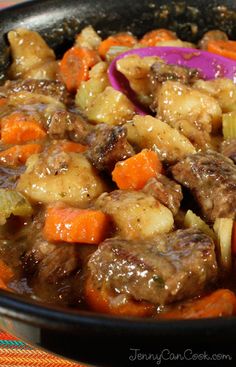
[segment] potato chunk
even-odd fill
[[[110,125],[119,125],[131,120],[134,115],[134,106],[125,95],[111,87],[107,87],[104,91],[98,95],[89,107],[87,111],[87,116],[90,121],[96,123],[106,123]]]
[[[101,38],[94,29],[91,25],[90,25],[86,27],[82,29],[82,30],[77,36],[75,42],[75,46],[78,47],[87,48],[92,50],[96,50],[99,46],[102,40]]]
[[[157,113],[158,117],[180,131],[200,148],[203,148],[210,145],[210,133],[217,130],[221,126],[222,116],[222,112],[219,104],[216,99],[190,87],[174,81],[168,81],[163,83],[156,96]]]
[[[131,123],[127,123],[126,126],[128,133],[128,139],[130,143],[142,148],[156,149],[161,159],[171,163],[175,162],[189,154],[195,153],[196,151],[194,147],[186,137],[181,134],[181,133],[164,122],[150,116],[140,116],[136,115]]]
[[[22,28],[18,28],[8,33],[8,37],[10,45],[13,62],[10,68],[9,73],[11,78],[16,79],[20,78],[23,79],[27,78],[44,79],[55,79],[57,69],[57,65],[55,56],[54,51],[50,48],[39,34],[39,33]]]
[[[151,70],[151,66],[157,61],[162,62],[161,58],[155,57],[146,57],[142,58],[137,55],[129,55],[117,61],[116,65],[118,71],[122,73],[128,80],[131,87],[137,94],[137,96],[140,102],[148,106],[152,103],[152,99],[151,95],[152,91],[152,82],[149,76]]]
[[[223,78],[218,78],[220,79],[208,80],[210,81],[199,80],[195,82],[194,87],[195,88],[201,92],[208,94],[210,96],[214,97],[218,102],[221,108],[223,113],[231,112],[236,110],[236,86],[234,82],[232,80]]]
[[[100,93],[102,93],[109,84],[108,76],[107,72],[108,64],[105,62],[100,62],[94,66],[89,73],[90,79],[81,83],[76,95],[75,102],[77,106],[83,110],[86,114],[93,102]]]
[[[62,152],[55,155],[48,155],[48,157],[43,153],[31,156],[27,162],[27,168],[20,178],[17,186],[17,190],[24,194],[31,200],[35,202],[48,203],[55,201],[61,201],[73,206],[85,207],[89,204],[91,200],[97,197],[108,188],[106,186],[98,175],[96,171],[85,157],[83,154],[73,153],[66,153]]]
[[[105,193],[98,198],[96,205],[105,212],[110,215],[116,226],[121,237],[128,239],[136,239],[145,238],[156,235],[156,234],[169,232],[172,228],[174,222],[172,213],[168,208],[161,204],[150,195],[137,191],[130,191],[116,190],[109,194]]]

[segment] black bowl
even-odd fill
[[[234,345],[236,338],[236,318],[172,321],[158,321],[111,317],[88,312],[67,310],[42,306],[33,301],[27,301],[18,296],[0,291],[0,324],[1,328],[28,342],[65,357],[78,361],[99,366],[134,366],[177,365],[182,366],[187,363],[202,363],[220,366],[233,364],[236,354]],[[59,55],[72,44],[74,36],[84,25],[91,24],[104,35],[123,30],[129,30],[139,35],[157,27],[165,27],[176,31],[181,38],[195,42],[206,30],[218,28],[226,31],[232,38],[236,39],[236,6],[235,0],[215,1],[194,0],[177,2],[148,0],[65,0],[43,0],[22,4],[0,12],[0,74],[3,81],[9,60],[6,33],[11,29],[21,26],[29,27],[40,32]]]

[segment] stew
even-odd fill
[[[165,29],[152,30],[140,39],[129,33],[119,33],[102,40],[92,27],[88,26],[77,35],[73,46],[59,60],[37,32],[21,28],[8,32],[12,61],[8,71],[8,79],[0,89],[0,288],[44,303],[117,315],[152,317],[156,319],[222,317],[236,314],[236,132],[236,86],[233,80],[220,77],[210,80],[204,80],[199,70],[168,64],[157,56],[141,57],[134,54],[118,59],[116,67],[126,79],[140,104],[148,111],[146,115],[138,115],[132,102],[127,95],[111,87],[108,72],[109,64],[119,55],[131,49],[168,46],[192,48],[206,50],[232,59],[236,58],[236,41],[229,40],[226,34],[219,30],[208,31],[197,45],[180,40],[175,33]]]

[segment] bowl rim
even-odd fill
[[[2,316],[39,327],[51,329],[58,329],[66,331],[71,331],[75,332],[82,327],[91,328],[99,327],[125,332],[139,332],[153,334],[166,333],[176,335],[177,332],[185,335],[194,333],[199,333],[207,329],[214,333],[218,331],[235,330],[236,336],[236,316],[223,317],[219,318],[190,319],[180,320],[161,320],[150,318],[124,317],[113,316],[105,314],[100,314],[90,311],[72,309],[42,304],[32,299],[21,299],[23,297],[0,289],[0,317]]]

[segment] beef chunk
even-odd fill
[[[79,268],[79,262],[77,253],[74,245],[62,244],[56,244],[56,245],[49,243],[41,238],[37,238],[33,245],[24,256],[22,260],[26,276],[41,284],[47,283],[50,284],[56,284],[57,282],[69,277],[73,273]]]
[[[128,294],[136,300],[145,300],[160,305],[168,304],[177,301],[197,295],[202,291],[207,284],[216,280],[217,272],[217,265],[215,257],[214,246],[212,239],[197,229],[178,230],[178,231],[168,234],[160,235],[145,241],[127,241],[116,238],[109,239],[103,242],[91,257],[88,264],[92,279],[96,287],[99,288],[105,283],[110,289],[119,293]]]
[[[223,142],[221,146],[221,153],[225,156],[229,158],[236,164],[236,139],[230,139],[223,141]]]
[[[98,126],[90,136],[88,140],[90,148],[87,152],[87,156],[88,158],[96,168],[102,171],[105,170],[111,171],[117,162],[125,159],[130,157],[135,154],[135,153],[132,147],[128,142],[126,136],[127,136],[127,132],[125,128],[121,126],[117,126],[113,127],[103,124]]]
[[[30,79],[26,79],[28,80],[8,81],[5,83],[4,88],[6,96],[11,96],[11,95],[23,92],[28,92],[52,97],[67,105],[70,101],[70,96],[64,84],[58,81],[42,80]]]
[[[219,217],[235,218],[236,212],[236,168],[231,160],[218,153],[211,151],[204,153],[199,153],[189,156],[172,167],[172,172],[174,177],[177,181],[191,190],[197,201],[202,211],[207,220],[212,221]]]
[[[68,138],[74,141],[82,144],[86,144],[87,142],[88,135],[91,131],[93,127],[86,122],[80,115],[63,110],[59,110],[52,113],[47,122],[47,127],[49,136],[54,139],[61,139]]]
[[[181,186],[177,184],[177,183],[163,175],[159,174],[158,174],[156,178],[151,178],[144,187],[142,191],[151,195],[160,202],[171,210],[174,215],[176,215],[180,206],[181,201],[183,197],[182,193]]]
[[[200,77],[199,73],[197,69],[187,68],[180,66],[168,64],[166,64],[162,62],[157,61],[152,65],[151,70],[151,78],[155,85],[156,82],[161,83],[169,80],[176,81],[180,82],[184,84],[193,84]]]

